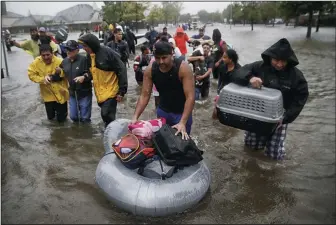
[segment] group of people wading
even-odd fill
[[[277,89],[281,91],[283,96],[285,113],[283,118],[272,135],[265,137],[249,132],[245,132],[245,144],[251,147],[261,149],[266,147],[265,154],[274,159],[283,159],[286,151],[284,146],[288,124],[293,122],[301,112],[308,98],[308,89],[307,82],[302,73],[296,66],[299,62],[287,39],[283,38],[267,49],[261,55],[262,60],[241,66],[239,65],[236,51],[228,48],[226,42],[222,40],[220,30],[214,29],[212,39],[204,34],[204,30],[200,29],[198,34],[189,38],[183,29],[177,28],[175,36],[168,35],[166,27],[163,32],[154,37],[150,36],[155,33],[152,28],[147,35],[150,45],[141,47],[141,55],[135,58],[136,63],[134,67],[137,82],[142,85],[142,91],[139,97],[134,114],[132,118],[132,123],[138,121],[149,101],[152,93],[156,95],[157,116],[165,118],[167,123],[175,128],[181,134],[183,139],[188,139],[191,133],[193,121],[192,114],[196,98],[207,98],[209,93],[211,73],[214,79],[218,79],[217,94],[226,85],[232,82],[245,86],[250,85],[255,88],[263,86]],[[92,102],[92,87],[96,96],[97,102],[101,110],[101,116],[106,126],[116,118],[117,104],[121,102],[128,90],[128,83],[126,63],[116,48],[114,43],[101,45],[99,39],[93,34],[88,33],[81,36],[78,41],[72,40],[68,41],[65,46],[67,58],[63,59],[55,55],[52,44],[41,43],[38,50],[33,49],[35,55],[39,54],[28,68],[28,76],[34,82],[39,83],[48,119],[63,122],[67,116],[67,102],[69,101],[70,117],[73,121],[85,123],[90,122]],[[187,56],[187,44],[198,40],[202,47]],[[117,41],[122,40],[122,32],[117,29],[114,34]],[[80,44],[86,52],[86,56],[78,54]],[[141,70],[142,66],[146,66],[145,71]],[[22,47],[21,43],[15,46]],[[215,111],[212,116],[216,118]]]

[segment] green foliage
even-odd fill
[[[244,17],[243,10],[243,5],[242,5],[238,3],[234,3],[232,6],[232,20],[235,21],[239,21],[243,19],[244,18],[243,15]],[[231,16],[230,14],[230,18],[229,16],[228,21],[230,20]],[[230,13],[231,15],[231,10]]]
[[[186,23],[190,21],[191,21],[191,16],[189,12],[188,14],[184,14],[180,15],[179,22],[183,22]]]
[[[208,22],[210,17],[210,13],[209,13],[205,10],[201,10],[196,14],[199,16],[199,20],[203,23],[207,23]]]
[[[172,5],[172,10],[173,8],[172,14],[173,20],[175,23],[175,24],[179,21],[180,13],[183,7],[183,3],[181,2],[173,2],[171,3]]]
[[[165,24],[167,25],[167,24],[175,19],[175,13],[173,13],[174,9],[175,9],[173,3],[169,2],[162,2],[162,17]]]
[[[247,15],[247,19],[252,22],[258,21],[260,19],[260,15],[259,6],[260,3],[252,1],[250,2],[248,2],[244,8],[245,10],[244,14],[245,12]]]
[[[215,12],[210,13],[205,10],[201,10],[196,14],[198,15],[200,20],[202,23],[215,22],[223,22],[223,17],[222,13],[218,10]]]
[[[146,2],[104,2],[105,6],[102,7],[103,17],[104,18],[106,19],[108,23],[119,22],[123,21],[127,23],[128,22],[137,21],[141,20],[145,18],[144,13],[145,10],[147,10],[149,4]]]
[[[267,24],[269,20],[276,18],[277,14],[277,2],[261,2],[259,5],[260,15],[260,19],[266,24]]]
[[[154,5],[151,9],[149,13],[149,14],[146,19],[148,23],[151,23],[149,24],[153,25],[160,22],[161,20],[162,22],[163,16],[162,7],[161,7],[158,5]]]

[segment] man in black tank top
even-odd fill
[[[153,52],[156,60],[145,70],[141,96],[139,98],[134,115],[132,119],[133,123],[137,121],[147,105],[149,101],[153,85],[154,83],[160,95],[160,101],[156,116],[165,118],[167,123],[177,129],[177,133],[182,133],[182,139],[188,139],[191,131],[192,119],[192,112],[195,100],[195,81],[191,70],[187,63],[180,59],[175,59],[173,55],[173,49],[169,42],[159,41],[154,45]]]

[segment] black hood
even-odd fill
[[[270,63],[271,59],[271,58],[278,59],[287,60],[288,64],[286,64],[290,67],[293,67],[299,64],[299,62],[293,50],[290,45],[290,44],[286,38],[282,38],[262,53],[261,56],[264,62],[266,63]]]
[[[98,38],[94,35],[89,33],[90,34],[86,34],[82,36],[78,39],[80,44],[81,42],[85,43],[88,47],[90,47],[94,53],[97,53],[99,50],[101,46],[100,47],[100,42]]]

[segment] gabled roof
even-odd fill
[[[12,24],[15,24],[13,23],[21,18],[12,18],[2,17],[1,22],[1,27],[4,28],[8,28],[12,26]]]
[[[32,16],[27,16],[29,17],[24,17],[19,19],[12,24],[12,27],[34,27],[38,26],[37,23]]]
[[[66,20],[68,19],[61,15],[58,16],[55,16],[53,19],[54,22],[57,23],[63,22],[67,23],[71,21]]]
[[[93,23],[103,22],[102,21],[102,16],[101,16],[99,11],[95,11],[92,16],[91,21]]]
[[[9,18],[21,18],[25,16],[12,12],[8,11],[7,12],[7,13],[3,15],[2,14],[2,18],[6,17]]]
[[[32,15],[35,21],[43,23],[43,22],[53,20],[54,17],[53,16],[45,15]]]
[[[70,22],[79,21],[90,21],[94,12],[94,10],[92,6],[88,4],[80,4],[75,6],[74,6],[62,11],[58,13],[57,13],[55,17],[63,17],[66,21]]]

